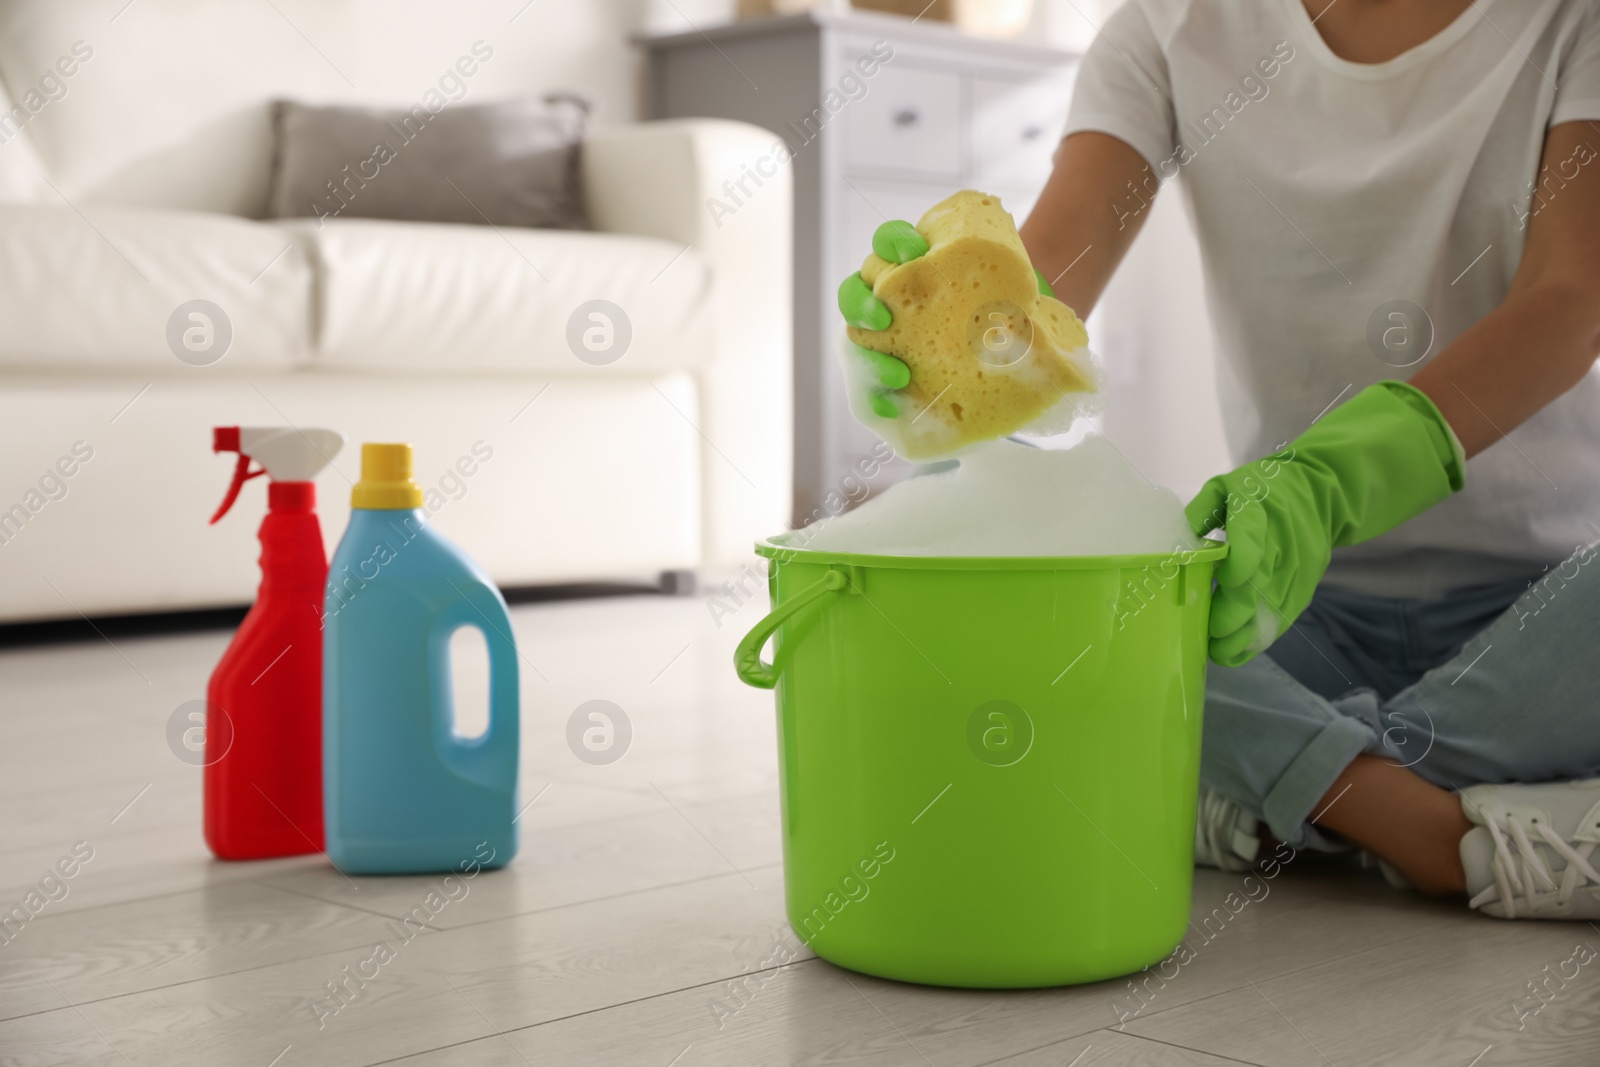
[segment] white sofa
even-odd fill
[[[348,445],[319,481],[319,509],[329,550],[343,531],[362,440],[411,440],[422,485],[437,489],[435,520],[506,586],[655,576],[658,572],[738,565],[756,537],[784,528],[790,505],[790,198],[786,171],[769,180],[732,216],[714,222],[704,203],[770,146],[771,134],[736,123],[703,120],[597,127],[584,149],[583,182],[596,233],[345,219],[263,221],[270,159],[269,100],[416,102],[480,39],[495,50],[462,91],[466,103],[557,88],[528,52],[541,28],[510,20],[518,4],[282,0],[275,4],[0,0],[0,496],[0,622],[246,603],[257,581],[255,531],[266,502],[256,481],[219,526],[206,525],[227,484],[231,460],[210,453],[210,427],[222,424],[324,426],[344,432]],[[620,360],[601,367],[581,361],[567,345],[568,317],[593,298],[618,304],[632,323],[632,343]],[[222,307],[234,331],[228,354],[207,367],[180,361],[166,339],[173,309],[198,298]]]

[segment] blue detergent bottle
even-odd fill
[[[420,488],[413,482],[411,445],[367,443],[362,448],[362,476],[353,493],[351,520],[330,564],[324,608],[324,812],[327,855],[345,873],[415,873],[501,866],[515,855],[519,740],[518,661],[505,601],[482,569],[427,522]],[[456,732],[449,659],[450,636],[463,625],[481,631],[489,653],[490,692],[488,729],[469,739]]]

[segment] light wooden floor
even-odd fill
[[[762,608],[752,603],[717,629],[702,599],[626,598],[515,609],[524,666],[523,798],[523,850],[511,868],[479,877],[321,1029],[308,1001],[392,934],[384,924],[424,899],[437,878],[345,879],[318,857],[231,866],[210,861],[199,836],[199,773],[170,752],[164,730],[175,707],[198,697],[227,636],[221,633],[0,651],[0,909],[7,909],[80,839],[95,851],[60,899],[0,947],[0,1064],[412,1064],[631,1064],[678,1067],[712,1064],[1153,1065],[1594,1064],[1600,1061],[1600,959],[1583,967],[1520,1026],[1512,1002],[1534,1005],[1525,983],[1556,972],[1580,942],[1600,949],[1600,931],[1586,924],[1501,923],[1389,889],[1379,880],[1308,859],[1283,871],[1264,900],[1246,906],[1118,1031],[1117,1017],[1140,1006],[1125,982],[1016,994],[916,988],[845,973],[809,955],[783,924],[771,694],[744,689],[730,672],[731,646]],[[565,747],[565,720],[578,704],[600,697],[624,707],[635,729],[631,750],[612,766],[586,766]],[[1239,876],[1198,871],[1196,914],[1209,912],[1241,885]],[[783,944],[800,960],[762,971]]]

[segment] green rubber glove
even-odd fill
[[[870,409],[881,418],[898,418],[898,403],[888,394],[906,387],[910,381],[910,367],[901,360],[847,341],[848,348],[865,362],[875,383],[869,394]],[[891,310],[876,297],[859,272],[854,272],[841,283],[837,297],[839,310],[848,325],[870,330],[885,330],[894,322]],[[902,264],[926,254],[930,246],[911,223],[901,220],[891,220],[878,227],[872,238],[873,252],[886,261]],[[1042,274],[1035,269],[1039,293],[1054,296]]]
[[[909,366],[897,358],[865,348],[847,340],[846,344],[868,367],[872,382],[868,397],[871,410],[881,418],[898,418],[899,406],[888,393],[907,387],[911,377]],[[890,309],[875,294],[857,271],[846,278],[838,289],[838,307],[848,325],[870,330],[886,330],[894,321]],[[926,254],[929,245],[911,223],[893,219],[877,228],[872,239],[873,253],[892,263],[904,263]]]
[[[1234,667],[1251,659],[1284,633],[1310,602],[1335,547],[1359,543],[1394,528],[1459,490],[1464,482],[1464,455],[1454,433],[1429,398],[1405,382],[1387,381],[1376,383],[1326,414],[1281,452],[1209,480],[1185,509],[1189,523],[1198,535],[1225,528],[1230,551],[1218,569],[1210,619],[1210,658],[1219,665]]]

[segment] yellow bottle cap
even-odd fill
[[[352,491],[352,507],[367,509],[415,509],[423,505],[423,492],[412,479],[413,458],[411,445],[404,443],[363,443],[362,448],[361,478]]]

